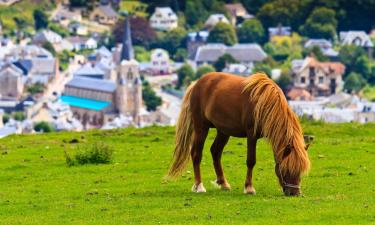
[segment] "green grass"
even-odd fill
[[[375,86],[372,86],[368,85],[363,89],[362,93],[363,91],[363,96],[367,99],[371,101],[375,101]]]
[[[175,182],[163,183],[162,178],[166,171],[172,155],[174,139],[174,128],[170,127],[163,128],[157,127],[76,133],[51,133],[43,135],[31,135],[13,136],[0,140],[0,220],[2,224],[203,224],[375,224],[375,125],[309,123],[304,125],[305,133],[315,135],[315,140],[309,150],[312,167],[311,173],[303,178],[302,186],[303,196],[297,197],[285,197],[281,191],[274,173],[274,163],[271,149],[265,141],[258,143],[257,162],[254,173],[254,184],[258,194],[254,196],[247,196],[242,193],[246,169],[245,165],[246,139],[231,138],[223,155],[223,163],[226,174],[233,190],[229,192],[222,192],[211,187],[209,181],[215,179],[209,149],[214,137],[214,132],[210,132],[204,151],[202,166],[203,179],[208,192],[203,194],[190,193],[193,180],[192,172],[187,172]],[[114,148],[113,162],[109,164],[67,167],[65,160],[63,144],[72,155],[76,150],[75,146],[100,141]],[[68,144],[73,138],[78,140],[79,144]],[[187,171],[192,171],[190,165]]]
[[[147,17],[148,15],[146,11],[147,5],[148,4],[143,3],[138,0],[122,0],[120,4],[120,11],[126,11],[132,14],[143,17]]]
[[[33,11],[36,9],[48,10],[52,8],[53,6],[49,0],[23,0],[21,1],[16,3],[10,6],[0,6],[0,18],[3,24],[3,29],[6,31],[12,31],[17,28],[13,18],[18,17],[26,20],[29,27],[34,27]]]

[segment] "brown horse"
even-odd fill
[[[216,128],[217,135],[211,147],[211,152],[217,179],[215,183],[223,189],[230,190],[230,186],[225,177],[221,163],[222,152],[230,136],[247,138],[247,175],[245,181],[244,193],[255,194],[255,190],[252,183],[252,173],[256,160],[256,143],[259,138],[266,137],[272,145],[276,164],[275,171],[285,195],[300,195],[300,176],[309,170],[310,164],[301,127],[297,118],[290,108],[282,91],[275,83],[264,74],[258,73],[246,78],[223,73],[213,72],[205,75],[189,87],[185,95],[176,129],[176,144],[173,161],[167,176],[173,178],[181,175],[188,163],[191,155],[193,163],[195,179],[192,191],[199,192],[206,192],[201,180],[200,167],[204,143],[210,128]]]

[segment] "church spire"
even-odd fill
[[[128,15],[125,20],[124,34],[122,44],[121,61],[126,60],[130,61],[128,60],[134,59],[134,52],[132,44],[130,27],[130,23],[129,21],[130,19]]]

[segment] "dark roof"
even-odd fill
[[[110,5],[101,5],[103,6],[99,6],[99,10],[101,10],[106,16],[111,17],[116,17],[117,15],[117,14]]]
[[[32,61],[27,59],[23,60],[19,60],[13,63],[16,66],[20,69],[21,69],[24,75],[27,75],[32,68]]]
[[[114,92],[116,88],[116,86],[114,82],[113,81],[100,79],[89,78],[77,76],[78,77],[75,77],[65,86],[69,87],[73,87],[77,88],[88,89],[97,91],[110,92]]]
[[[123,38],[122,45],[121,60],[129,60],[134,59],[134,52],[132,44],[131,35],[130,25],[129,20],[130,20],[128,16],[125,21],[124,35]]]

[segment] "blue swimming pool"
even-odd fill
[[[90,99],[77,97],[73,96],[61,96],[60,99],[63,102],[71,106],[76,107],[88,109],[92,110],[99,111],[107,107],[111,104],[110,102],[94,100]]]

